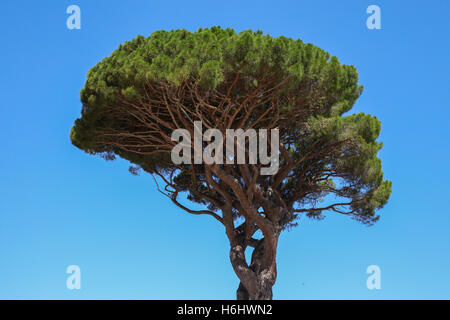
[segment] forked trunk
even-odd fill
[[[233,247],[231,253],[232,263],[236,273],[241,281],[237,290],[237,300],[271,300],[273,296],[272,289],[276,279],[276,265],[275,261],[267,261],[264,252],[264,239],[262,239],[253,252],[250,266],[246,266],[245,260],[243,260],[243,251],[240,246],[235,252],[240,252],[236,255],[233,254]],[[241,256],[237,259],[232,259],[238,257],[236,256]]]

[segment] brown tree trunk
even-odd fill
[[[242,247],[234,252],[240,254],[233,254],[233,247],[230,255],[233,267],[236,273],[241,281],[236,293],[237,300],[271,300],[273,296],[272,292],[272,288],[275,283],[276,277],[276,265],[275,261],[267,261],[267,258],[264,254],[264,239],[261,239],[260,241],[253,251],[250,266],[247,265],[244,259]]]
[[[244,285],[243,285],[241,281],[237,290],[236,297],[237,295],[237,300],[249,300],[250,298],[249,294],[247,290]]]

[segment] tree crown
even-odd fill
[[[342,65],[337,59],[318,47],[285,37],[276,38],[249,30],[238,33],[231,29],[213,27],[192,32],[184,30],[158,31],[146,38],[141,36],[125,43],[89,71],[85,85],[81,91],[82,117],[76,120],[70,136],[73,144],[88,153],[103,155],[108,160],[117,155],[130,161],[138,168],[160,176],[168,186],[164,191],[176,204],[193,213],[198,213],[183,206],[177,200],[178,192],[187,192],[190,200],[206,205],[208,209],[200,212],[209,214],[230,227],[225,211],[229,212],[232,218],[243,217],[253,223],[261,217],[282,228],[291,225],[299,212],[313,218],[320,218],[325,210],[346,214],[364,223],[376,222],[375,210],[381,208],[387,201],[391,192],[391,182],[384,180],[380,160],[376,157],[383,144],[377,142],[381,127],[377,118],[362,113],[344,116],[352,107],[362,91],[354,66]],[[219,128],[223,131],[230,128],[277,128],[280,132],[280,171],[272,177],[259,176],[257,172],[258,165],[174,165],[169,155],[175,142],[170,139],[171,132],[178,128],[185,128],[192,132],[194,120],[201,120],[207,128]],[[321,200],[330,201],[330,194],[340,201],[323,206],[318,205]],[[216,215],[220,209],[224,216]]]

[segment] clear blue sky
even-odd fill
[[[228,243],[222,227],[212,217],[187,215],[158,193],[150,176],[134,177],[127,172],[128,164],[122,160],[111,162],[85,154],[71,145],[68,135],[73,122],[80,114],[79,90],[83,87],[87,71],[121,44],[139,34],[147,36],[155,30],[184,28],[190,30],[217,25],[237,29],[260,29],[274,36],[282,35],[313,43],[338,57],[342,63],[356,65],[365,90],[352,111],[374,114],[381,120],[384,147],[380,154],[386,178],[394,181],[390,203],[380,213],[381,219],[374,227],[367,227],[345,217],[331,215],[319,222],[300,219],[298,228],[281,235],[278,254],[278,280],[273,292],[276,299],[369,299],[450,298],[450,269],[449,148],[450,2],[445,0],[415,1],[215,1],[55,1],[11,1],[2,3],[0,24],[1,40],[0,78],[2,123],[0,127],[0,298],[61,299],[234,299],[238,281],[228,261]],[[65,269],[72,264],[79,265],[82,273],[82,290],[67,290]],[[366,9],[372,3],[381,7],[382,30],[366,29]],[[366,285],[366,267],[373,264],[381,267],[381,290],[367,290]],[[66,9],[71,3],[81,7],[81,30],[68,30]]]

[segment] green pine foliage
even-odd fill
[[[160,154],[144,155],[118,148],[100,141],[98,133],[104,130],[132,132],[136,127],[114,116],[114,106],[125,100],[138,104],[145,99],[143,87],[154,84],[163,84],[175,90],[186,84],[195,86],[206,101],[213,91],[225,94],[238,73],[239,83],[233,89],[230,95],[237,101],[241,101],[263,83],[271,83],[273,88],[271,92],[278,104],[272,113],[286,116],[276,124],[280,129],[280,138],[294,161],[298,164],[279,186],[280,194],[294,209],[305,208],[316,204],[330,194],[352,202],[347,211],[352,217],[365,223],[371,223],[377,220],[375,210],[383,207],[391,194],[392,182],[384,180],[380,160],[376,155],[383,145],[377,141],[381,127],[377,118],[362,113],[345,116],[362,92],[362,87],[358,83],[358,73],[354,67],[340,64],[338,60],[316,46],[281,36],[276,38],[259,31],[248,30],[238,33],[231,29],[213,27],[192,32],[184,30],[158,31],[147,37],[140,36],[119,46],[111,55],[100,62],[89,71],[85,85],[81,92],[82,116],[76,120],[70,135],[73,144],[88,153],[101,154],[110,159],[117,155],[150,172],[156,168],[170,169],[170,156],[166,151]],[[188,192],[191,200],[206,204],[213,210],[218,208],[203,197],[205,186],[192,186],[192,177],[184,171],[174,179],[180,188]],[[245,122],[249,128],[267,108],[263,107]],[[306,211],[310,217],[320,217],[321,211]],[[208,195],[221,201],[220,195],[212,191]],[[306,193],[298,199],[299,190],[306,188]],[[255,129],[266,126],[268,122],[258,123]],[[297,216],[293,213],[287,221],[291,222]],[[315,153],[315,157],[309,159],[306,155]],[[261,180],[260,184],[271,184],[266,180]],[[287,164],[283,159],[281,165]]]

